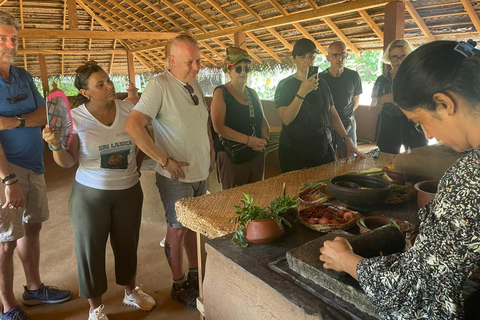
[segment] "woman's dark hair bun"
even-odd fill
[[[458,43],[453,41],[436,41],[424,45],[413,51],[402,63],[395,77],[393,85],[393,94],[395,102],[403,109],[410,110],[420,107],[432,110],[437,109],[433,100],[433,94],[440,92],[452,92],[460,95],[475,104],[480,103],[480,51],[475,49],[475,55],[467,58],[464,54],[454,50]]]

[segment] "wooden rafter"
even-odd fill
[[[285,39],[273,28],[267,28],[267,30],[271,33],[286,47],[291,51],[293,50],[293,46]]]
[[[250,32],[246,32],[247,35],[255,42],[261,47],[268,53],[276,60],[279,62],[281,62],[281,58],[260,40],[252,33]]]
[[[93,31],[94,23],[94,17],[91,17],[90,30],[91,31]],[[88,50],[91,50],[92,48],[92,38],[89,38],[88,45]],[[115,49],[116,43],[116,38],[114,41],[113,49]],[[87,59],[88,60],[90,60],[90,54],[88,54]]]
[[[75,31],[65,30],[37,29],[24,29],[19,32],[19,37],[30,38],[35,38],[39,39],[44,38],[54,38],[77,39],[106,39],[110,40],[117,39],[160,39],[162,40],[175,38],[179,33],[165,32],[150,32],[128,31],[118,31],[114,32],[106,31],[89,31],[79,30]]]
[[[354,52],[357,57],[361,53],[358,49],[348,38],[335,24],[330,18],[326,17],[322,19],[324,20],[324,21],[335,34],[345,43],[348,48]]]
[[[183,11],[179,9],[173,4],[170,1],[166,0],[162,0],[162,3],[166,5],[169,8],[181,16],[187,21],[192,24],[197,28],[204,33],[208,32],[198,23],[190,17],[186,15]],[[149,5],[149,1],[147,0],[145,0],[144,3],[145,3],[148,5]]]
[[[116,53],[112,53],[111,56],[109,68],[109,74],[112,74],[113,67],[115,54]],[[116,39],[114,40],[113,49],[115,49],[117,41]],[[90,55],[89,53],[88,60],[90,60]]]
[[[0,7],[4,5],[2,4],[4,4],[9,0],[1,0],[0,3]]]
[[[188,6],[199,14],[206,20],[209,22],[218,29],[221,30],[222,28],[218,23],[211,18],[199,8],[196,4],[189,0],[183,0],[184,3],[188,5]]]
[[[478,32],[480,32],[480,21],[479,17],[470,1],[471,0],[460,0],[467,13],[471,20],[477,31]]]
[[[289,14],[282,6],[283,5],[279,4],[277,0],[268,0],[268,2],[270,2],[276,9],[277,10],[283,15],[285,16]]]
[[[284,25],[317,19],[337,15],[340,13],[344,14],[377,7],[383,6],[387,3],[391,2],[393,0],[364,0],[362,1],[355,1],[329,7],[314,9],[297,13],[252,23],[232,28],[226,28],[221,30],[209,32],[209,33],[196,36],[194,37],[198,40],[203,40],[225,36],[239,32],[253,31],[255,30]],[[134,51],[148,50],[157,47],[154,45],[134,49]]]
[[[250,56],[259,63],[262,63],[262,59],[252,52],[250,49],[247,48],[245,49]],[[228,36],[229,39],[233,42],[234,42],[234,38],[232,34],[231,36]],[[226,46],[225,47],[226,49]]]
[[[318,50],[324,55],[328,55],[328,53],[326,49],[318,43],[316,41],[314,37],[302,26],[298,23],[293,23],[293,26],[305,37],[313,41],[316,45]]]
[[[409,1],[405,1],[405,7],[414,21],[420,29],[424,35],[430,41],[434,41],[435,37],[433,36],[428,28],[416,10],[413,6],[413,4]]]
[[[380,28],[378,26],[370,16],[365,10],[359,10],[359,13],[369,26],[372,30],[378,37],[383,43],[384,37],[384,35]]]
[[[235,2],[237,3],[245,10],[251,15],[258,21],[262,21],[263,20],[251,7],[242,0],[236,0]]]

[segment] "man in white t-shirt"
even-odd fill
[[[156,182],[166,212],[167,224],[167,233],[165,247],[165,253],[169,263],[174,281],[171,293],[172,299],[182,302],[188,307],[195,308],[198,294],[198,270],[195,233],[182,225],[177,219],[175,208],[175,202],[183,198],[200,196],[206,193],[206,181],[214,163],[214,152],[208,124],[208,111],[201,88],[195,79],[200,68],[200,53],[197,41],[186,35],[181,35],[172,40],[168,62],[171,68],[150,81],[126,123],[125,129],[142,151],[156,161]],[[188,278],[183,271],[183,244],[187,255],[189,266]],[[150,137],[145,127],[153,119],[155,141]]]

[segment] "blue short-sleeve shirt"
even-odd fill
[[[22,115],[30,113],[41,107],[45,106],[45,101],[38,91],[29,73],[21,68],[10,66],[10,82],[0,77],[0,116],[7,117],[12,117],[16,115]],[[41,127],[26,127],[0,131],[0,142],[4,150],[6,157],[9,162],[24,168],[30,169],[39,173],[43,173],[45,169],[43,161],[44,153],[44,146],[42,138]],[[26,93],[28,97],[24,100],[12,104],[9,99]]]

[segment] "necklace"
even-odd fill
[[[236,90],[234,86],[230,83],[231,88],[233,88],[236,93],[241,97],[244,102],[245,102],[249,99],[248,98],[244,98],[240,93],[240,92]],[[247,94],[245,90],[245,86],[244,89],[244,93],[246,97],[247,95]]]

